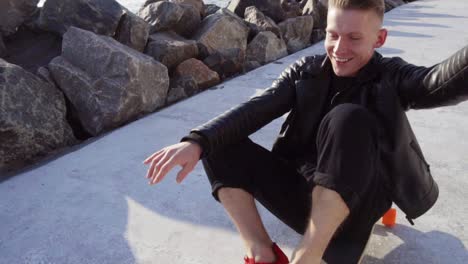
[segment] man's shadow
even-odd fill
[[[387,228],[377,224],[374,230],[372,239],[362,262],[363,264],[380,263],[413,263],[411,264],[446,263],[457,264],[468,263],[468,252],[461,240],[451,234],[439,231],[434,231],[424,232],[398,223],[394,228]],[[403,242],[398,245],[394,242],[399,239]],[[387,249],[393,247],[395,248],[386,253]],[[383,258],[376,258],[380,255],[383,255]]]

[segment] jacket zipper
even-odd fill
[[[336,97],[340,95],[341,91],[338,92],[333,96],[331,101],[330,106],[333,106],[334,101]]]

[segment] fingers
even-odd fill
[[[171,158],[169,159],[163,161],[165,162],[161,162],[161,164],[156,165],[156,168],[157,172],[154,177],[151,181],[150,184],[155,184],[161,181],[165,176],[176,164],[177,163],[173,161],[175,160]]]
[[[187,165],[183,166],[182,170],[179,171],[177,175],[176,180],[177,183],[181,183],[190,172],[194,169],[195,165],[196,164],[185,164]]]
[[[152,155],[151,161],[151,165],[147,173],[146,178],[152,178],[153,175],[157,165],[161,163],[167,155],[167,153],[163,152],[158,152],[160,153],[156,155]]]
[[[166,147],[153,154],[143,161],[144,164],[150,164],[146,177],[149,179],[149,184],[152,185],[160,182],[172,168],[178,165],[182,166],[182,170],[178,174],[176,180],[179,183],[192,171],[199,159],[200,151],[199,149],[193,147],[193,144],[183,143],[178,144]]]
[[[154,153],[142,162],[145,164],[147,164],[153,160],[157,155],[161,154],[164,150],[165,149],[162,149]]]

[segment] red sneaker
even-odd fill
[[[276,256],[276,261],[274,262],[269,263],[261,262],[255,262],[254,258],[252,258],[244,257],[245,264],[289,264],[289,259],[277,245],[276,243],[273,243],[272,249]]]

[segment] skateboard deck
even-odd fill
[[[365,233],[358,237],[352,236],[339,236],[335,239],[331,241],[324,254],[323,258],[323,262],[327,264],[353,264],[360,263],[362,259],[370,240],[373,231],[375,226],[375,224]]]

